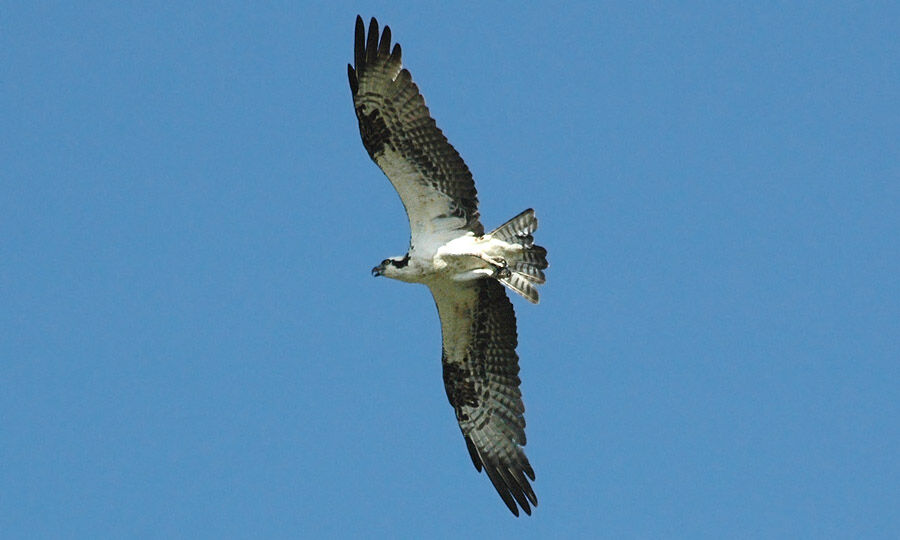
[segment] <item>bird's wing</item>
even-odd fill
[[[443,345],[442,352],[443,378],[448,399],[453,407],[472,460],[477,470],[484,469],[497,491],[512,513],[518,516],[517,503],[528,514],[532,513],[529,505],[537,505],[537,499],[529,481],[536,478],[523,449],[526,443],[524,409],[519,388],[516,321],[513,307],[502,285],[493,279],[478,279],[473,281],[437,283],[430,285],[441,319]]]
[[[485,231],[479,220],[477,195],[472,175],[462,159],[437,126],[408,70],[402,68],[400,44],[390,47],[391,35],[390,28],[386,26],[379,40],[378,22],[372,17],[367,37],[362,17],[356,19],[355,42],[355,67],[348,64],[348,76],[362,141],[370,156],[387,176],[399,194],[409,218],[412,245],[416,245],[418,239],[440,232],[464,230],[481,234]]]

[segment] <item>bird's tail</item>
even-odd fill
[[[505,285],[536,305],[539,301],[539,295],[536,286],[545,283],[546,279],[543,270],[548,267],[547,250],[541,246],[535,245],[532,233],[539,227],[533,209],[527,209],[494,230],[490,233],[493,238],[502,241],[514,247],[506,255],[509,273],[497,278]]]

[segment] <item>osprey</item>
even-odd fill
[[[396,189],[406,210],[412,235],[407,255],[387,259],[371,270],[374,275],[427,285],[431,291],[441,320],[443,382],[475,468],[484,471],[511,512],[518,517],[520,506],[529,516],[537,500],[529,481],[536,478],[522,447],[526,444],[524,410],[519,388],[516,319],[504,285],[537,305],[539,297],[536,285],[545,283],[546,250],[534,244],[532,235],[538,223],[530,208],[486,235],[480,220],[474,179],[465,163],[437,126],[408,70],[401,68],[401,45],[391,46],[391,30],[386,25],[379,39],[378,22],[372,17],[367,36],[363,20],[358,15],[355,29],[354,66],[348,65],[349,81],[363,146]]]

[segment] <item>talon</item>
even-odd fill
[[[511,272],[509,269],[507,262],[503,259],[498,259],[497,262],[498,266],[495,267],[494,272],[495,277],[499,279],[505,279],[511,277]]]

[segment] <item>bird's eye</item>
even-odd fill
[[[391,264],[391,260],[390,259],[386,259],[381,262],[382,266],[388,266]]]

